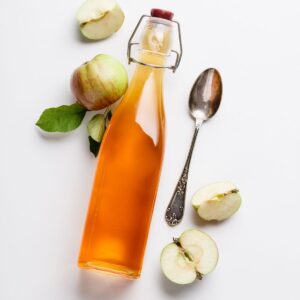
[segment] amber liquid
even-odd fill
[[[121,103],[114,114],[101,146],[97,168],[79,259],[79,266],[83,268],[91,268],[132,278],[136,278],[140,276],[147,238],[160,176],[164,147],[165,125],[162,90],[163,70],[141,65],[137,65],[130,85]],[[145,53],[142,60],[157,64],[160,58],[150,53]]]

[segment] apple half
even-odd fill
[[[194,208],[202,219],[209,221],[214,220],[221,221],[226,219],[230,217],[240,208],[241,204],[241,197],[237,188],[232,182],[227,181],[223,181],[208,185],[202,188],[195,193],[192,199],[192,204]]]
[[[215,267],[218,261],[218,250],[215,241],[207,234],[197,229],[189,229],[181,234],[181,235],[178,239],[174,239],[174,242],[167,245],[162,251],[160,261],[162,271],[169,280],[177,284],[187,284],[191,283],[196,279],[202,279],[202,277],[212,271]]]
[[[86,0],[79,9],[77,13],[77,19],[79,23],[81,33],[87,38],[93,40],[99,40],[104,39],[110,36],[114,33],[119,30],[123,23],[124,19],[124,13],[115,0]]]

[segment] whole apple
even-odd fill
[[[83,64],[74,71],[71,80],[71,89],[74,96],[79,103],[89,110],[100,110],[119,100],[126,91],[128,84],[128,78],[126,70],[119,61],[111,56],[104,54],[99,54],[90,61]]]

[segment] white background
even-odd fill
[[[118,33],[103,42],[87,42],[79,36],[75,15],[81,0],[52,0],[0,1],[0,137],[0,300],[8,300],[185,299],[225,300],[280,299],[300,299],[299,283],[300,273],[300,201],[299,197],[300,143],[300,100],[299,96],[300,52],[299,32],[300,28],[299,1],[254,0],[250,1],[228,0],[191,1],[173,0],[147,1],[119,0],[126,15],[125,23]],[[73,69],[98,53],[107,53],[119,58],[126,66],[126,48],[128,39],[140,15],[147,13],[153,6],[171,9],[182,26],[184,56],[177,74],[167,73],[165,84],[165,102],[168,125],[165,160],[141,278],[135,282],[79,270],[76,264],[95,168],[95,160],[89,152],[86,129],[87,118],[79,129],[62,137],[53,137],[41,134],[34,124],[44,108],[72,102],[72,98],[69,88],[69,78]],[[164,212],[182,168],[193,132],[193,122],[187,111],[187,100],[192,83],[199,73],[207,67],[217,67],[223,76],[224,96],[218,115],[201,128],[193,158],[187,194],[187,206],[184,220],[177,228],[169,228],[164,221]],[[159,265],[160,250],[171,239],[190,227],[199,227],[213,236],[219,246],[220,258],[217,269],[201,282],[184,287],[173,285],[162,276]],[[229,179],[237,183],[243,197],[242,208],[233,218],[220,224],[202,224],[192,210],[189,199],[202,185],[222,179]]]

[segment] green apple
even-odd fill
[[[202,219],[209,221],[214,220],[221,221],[226,219],[230,217],[240,208],[241,204],[241,197],[237,188],[232,182],[227,181],[223,181],[208,185],[202,188],[195,193],[192,199],[192,204],[194,208]]]
[[[86,38],[93,40],[99,40],[104,39],[110,36],[114,33],[119,30],[123,23],[124,19],[124,13],[115,0],[86,0],[79,9],[77,13],[77,19],[79,23],[81,32]]]
[[[74,96],[79,103],[89,110],[100,110],[110,105],[120,99],[127,90],[128,80],[127,72],[121,63],[112,56],[104,54],[99,54],[89,61],[78,67],[73,73],[71,80],[71,89]]]
[[[207,234],[197,229],[189,229],[181,234],[181,235],[178,239],[174,239],[174,242],[169,244],[162,250],[160,262],[162,271],[169,280],[177,284],[188,284],[193,282],[196,278],[200,279],[214,269],[218,261],[218,250],[215,241]]]

